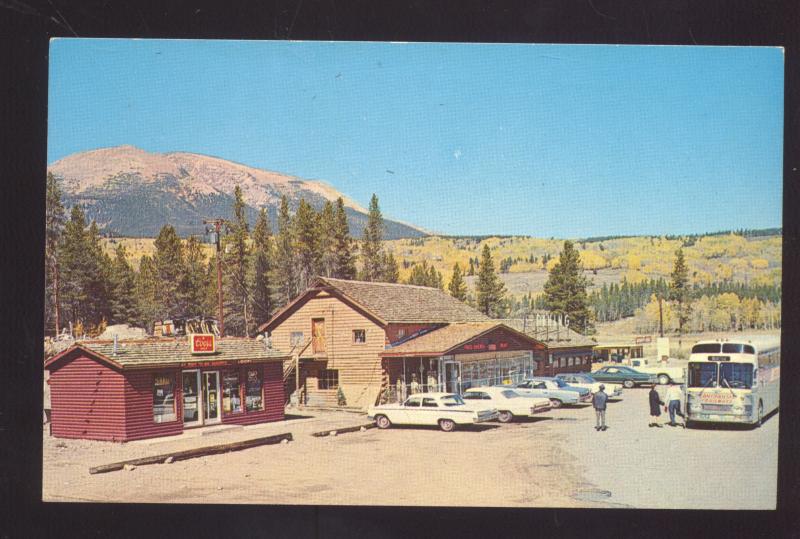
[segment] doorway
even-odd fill
[[[202,373],[203,381],[203,420],[204,424],[209,424],[221,422],[219,402],[219,371],[208,371]]]
[[[460,394],[462,390],[461,383],[461,361],[444,361],[445,391],[452,393]]]

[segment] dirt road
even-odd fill
[[[647,388],[627,391],[624,400],[608,405],[609,431],[596,433],[591,408],[565,408],[548,413],[542,418],[505,425],[487,424],[446,434],[434,429],[404,428],[376,429],[322,438],[311,437],[311,432],[364,423],[364,416],[341,413],[322,413],[312,417],[199,437],[123,444],[44,438],[43,499],[57,501],[165,502],[291,504],[444,505],[516,507],[681,507],[770,508],[775,502],[777,458],[777,416],[770,419],[761,430],[749,431],[659,429],[647,428]],[[295,441],[284,445],[265,446],[244,451],[97,475],[88,475],[89,466],[189,447],[211,439],[216,443],[292,431]]]

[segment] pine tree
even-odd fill
[[[354,248],[354,244],[349,231],[349,227],[343,201],[340,196],[337,200],[335,216],[334,251],[336,255],[336,260],[334,270],[331,276],[336,278],[347,279],[354,279],[356,275],[355,257],[353,252]]]
[[[682,249],[680,248],[676,251],[676,255],[670,284],[669,299],[677,303],[676,314],[678,321],[678,330],[681,335],[683,332],[684,324],[691,318],[691,311],[690,292],[688,276],[688,270]]]
[[[319,216],[305,200],[301,199],[299,206],[294,218],[295,232],[294,252],[297,261],[298,287],[299,291],[305,290],[311,283],[314,277],[319,273],[320,265],[319,222]]]
[[[120,243],[115,251],[115,256],[112,262],[111,281],[111,323],[136,325],[138,312],[136,297],[136,274],[127,258],[125,246]]]
[[[191,235],[184,246],[183,265],[180,278],[180,282],[177,293],[179,311],[187,316],[207,316],[206,305],[207,282],[206,269],[206,262],[199,239]],[[212,282],[216,283],[216,274]]]
[[[338,255],[336,251],[336,217],[332,203],[330,201],[326,201],[321,212],[318,217],[318,228],[319,264],[319,274],[326,277],[333,277],[336,270]]]
[[[390,283],[397,283],[399,279],[399,267],[393,253],[389,252],[388,254],[384,254],[383,258],[382,281]]]
[[[478,280],[476,285],[477,299],[477,306],[479,310],[488,316],[498,317],[502,314],[503,306],[503,300],[505,293],[505,287],[503,283],[499,278],[495,271],[494,264],[488,244],[484,244],[481,260],[479,266]]]
[[[383,256],[382,251],[383,219],[379,208],[377,195],[373,194],[371,198],[367,225],[364,230],[361,252],[362,258],[362,268],[361,279],[365,281],[380,281],[383,276]]]
[[[461,269],[458,263],[456,263],[453,268],[453,273],[448,288],[450,295],[461,301],[466,301],[467,295],[467,285],[463,278]]]
[[[112,263],[110,258],[104,251],[101,244],[99,228],[95,221],[92,221],[86,234],[88,260],[89,266],[88,273],[84,276],[85,288],[88,296],[86,324],[90,334],[95,335],[103,330],[96,331],[101,325],[105,326],[111,317],[111,283]]]
[[[551,270],[544,288],[544,293],[547,309],[557,314],[569,316],[571,328],[578,328],[585,334],[592,327],[588,305],[588,299],[586,291],[589,281],[583,276],[579,253],[575,250],[572,242],[565,241],[559,260]]]
[[[244,202],[241,188],[237,185],[234,190],[233,221],[229,224],[230,233],[224,238],[222,255],[224,274],[223,284],[224,288],[225,328],[227,334],[249,336],[252,322],[250,299],[250,292],[248,284],[248,271],[250,264],[249,229],[245,213],[246,206]]]
[[[158,298],[160,309],[159,317],[168,318],[184,315],[180,310],[178,298],[178,291],[183,269],[183,247],[181,241],[172,225],[163,225],[155,241],[155,251],[153,259],[158,278],[157,282]]]
[[[46,188],[46,235],[45,254],[46,306],[45,317],[46,329],[52,324],[55,335],[59,333],[61,328],[61,317],[59,293],[60,289],[59,277],[60,273],[59,261],[61,240],[66,220],[65,211],[61,199],[61,193],[56,178],[52,173],[48,173]]]
[[[429,286],[437,288],[443,290],[444,286],[442,274],[431,264],[429,268]]]
[[[266,211],[263,207],[253,231],[253,281],[252,285],[253,297],[253,311],[254,325],[258,327],[269,320],[274,310],[272,285],[271,281],[273,250],[270,226]]]
[[[469,265],[467,273],[468,276],[474,276],[475,274],[475,267],[473,259],[470,257],[469,261]]]
[[[436,287],[436,277],[431,270],[436,271],[433,267],[428,265],[427,261],[424,261],[420,264],[415,264],[412,269],[406,281],[406,284],[429,287]]]
[[[293,220],[289,212],[287,197],[282,196],[278,219],[278,232],[275,243],[276,243],[273,281],[276,286],[276,299],[279,306],[285,305],[293,299],[298,294],[298,281],[295,257],[293,248],[295,232]]]
[[[155,262],[148,256],[146,255],[141,258],[139,265],[139,269],[136,279],[135,293],[137,301],[137,325],[144,328],[150,333],[153,329],[153,325],[156,320],[160,320],[163,316],[161,303],[158,296],[159,290],[158,281],[159,277]]]
[[[65,321],[69,321],[74,324],[85,317],[85,307],[88,297],[84,284],[85,276],[90,269],[87,257],[86,222],[84,214],[80,206],[76,205],[71,209],[70,218],[65,225],[60,249],[61,283],[61,300],[64,307]]]

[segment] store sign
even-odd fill
[[[190,342],[190,351],[192,355],[201,354],[211,354],[216,353],[216,345],[215,336],[212,334],[192,334],[189,336]]]
[[[477,343],[467,344],[463,346],[464,350],[471,351],[485,350],[494,351],[499,349],[502,350],[509,348],[509,343],[505,342],[501,342],[496,344],[492,343],[487,345],[486,343]]]

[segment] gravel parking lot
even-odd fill
[[[44,434],[43,500],[53,501],[163,502],[382,505],[427,505],[525,507],[774,508],[776,499],[778,416],[771,417],[760,430],[648,428],[647,388],[626,391],[624,400],[609,403],[607,432],[595,432],[593,410],[587,406],[563,408],[536,419],[504,425],[490,423],[446,433],[430,428],[394,428],[384,431],[375,429],[319,438],[310,433],[366,423],[364,415],[337,412],[308,412],[287,421],[203,435],[196,431],[170,439],[121,444],[57,439]],[[295,436],[291,443],[265,446],[237,452],[96,475],[89,475],[88,467],[207,444],[222,443],[290,431]]]

